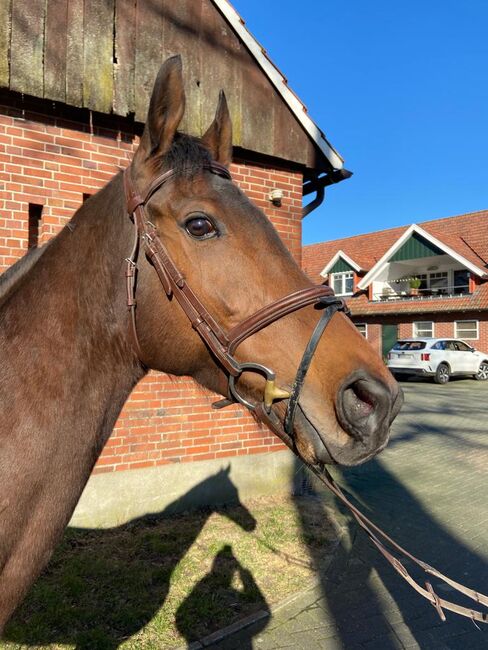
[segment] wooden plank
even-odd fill
[[[110,112],[113,105],[113,64],[114,0],[91,0],[84,3],[84,27],[83,52],[84,56],[83,77],[83,106],[101,112]]]
[[[45,5],[44,0],[13,0],[12,9],[12,28],[10,57],[11,59],[10,86],[12,90],[43,98],[43,59],[44,39]]]
[[[10,74],[10,50],[11,28],[11,0],[3,0],[0,3],[0,86],[7,87],[9,86]]]
[[[67,36],[66,28],[68,11],[68,0],[49,0],[46,4],[47,10],[45,28],[44,63],[44,97],[57,101],[66,102],[66,58]]]
[[[166,59],[177,54],[182,55],[183,71],[186,99],[186,108],[184,117],[180,126],[181,130],[194,135],[201,135],[202,130],[201,117],[201,61],[202,57],[201,44],[201,26],[202,0],[181,0],[177,3],[171,0],[164,0],[161,4],[161,10],[164,23],[164,33],[162,59]]]
[[[273,145],[274,155],[283,159],[305,164],[315,159],[315,149],[312,142],[289,108],[278,93],[274,93],[273,101],[274,109],[274,132]]]
[[[270,82],[254,61],[250,60],[242,69],[241,111],[242,119],[242,146],[247,149],[269,155],[273,155],[274,130],[275,126],[274,117],[274,111],[275,91]]]
[[[66,102],[73,106],[81,107],[83,104],[83,0],[68,0],[67,11],[67,41],[66,64]]]
[[[135,110],[134,99],[134,83],[136,24],[136,0],[116,0],[115,9],[115,50],[114,73],[114,113],[124,116]]]
[[[162,62],[163,38],[163,22],[160,2],[149,2],[145,0],[138,0],[136,10],[136,45],[135,68],[135,119],[145,123],[151,93],[157,73]]]
[[[215,112],[219,93],[221,89],[225,92],[233,124],[233,142],[234,146],[241,145],[242,137],[241,102],[242,70],[243,64],[250,63],[250,56],[247,50],[225,19],[212,2],[205,2],[202,7],[202,32],[200,44],[200,50],[202,59],[201,106],[201,118],[204,132],[213,119]]]

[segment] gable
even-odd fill
[[[442,250],[415,232],[413,232],[411,236],[394,254],[389,260],[390,262],[397,261],[403,261],[440,255],[445,254]]]
[[[406,248],[402,255],[419,255],[420,251],[425,256],[439,255],[438,250],[453,257],[472,272],[480,277],[486,277],[488,265],[488,209],[476,212],[423,222],[420,226],[400,227],[305,246],[303,250],[303,269],[315,281],[323,281],[323,274],[331,270],[323,264],[329,259],[328,265],[333,266],[341,253],[353,260],[360,268],[369,273],[360,281],[359,288],[364,289],[371,279],[371,273],[378,264],[396,259],[395,254],[401,250],[414,233],[419,236],[421,245],[429,245],[429,249],[417,248],[420,242],[417,238],[410,245],[413,249]]]
[[[354,271],[353,267],[344,260],[341,258],[339,258],[329,271],[329,273],[352,272]]]

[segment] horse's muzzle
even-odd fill
[[[403,404],[403,393],[397,384],[387,385],[380,380],[373,377],[364,371],[354,373],[345,380],[338,392],[336,400],[336,412],[339,423],[343,430],[350,435],[353,443],[350,447],[351,459],[341,458],[341,462],[345,464],[352,464],[366,460],[383,449],[388,439],[390,426]]]

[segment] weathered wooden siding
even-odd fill
[[[317,152],[315,146],[253,58],[211,0],[56,0],[3,0],[0,4],[0,85],[22,93],[96,111],[126,116],[133,113],[138,121],[145,121],[150,92],[159,66],[169,56],[179,53],[183,56],[188,107],[183,128],[196,135],[201,135],[211,121],[220,88],[225,88],[235,128],[234,143],[246,149],[313,167],[326,165],[325,158]]]

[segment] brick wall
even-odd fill
[[[410,319],[399,326],[399,335],[402,337],[413,337],[413,322],[421,320],[430,321],[434,322],[434,337],[456,337],[455,325],[455,321],[474,320],[478,320],[478,331],[479,335],[477,339],[466,339],[470,345],[488,353],[488,314],[485,312],[479,312],[465,313],[457,313],[437,315],[427,315]]]
[[[367,339],[377,352],[381,355],[382,347],[382,342],[381,333],[382,323],[389,324],[398,324],[398,333],[399,338],[413,338],[413,321],[430,321],[434,322],[434,337],[456,337],[455,326],[455,321],[472,320],[477,320],[479,324],[478,330],[479,336],[477,339],[466,339],[472,346],[482,351],[488,352],[488,314],[485,312],[463,312],[461,313],[437,314],[417,314],[413,316],[402,315],[402,322],[392,317],[377,318],[367,317],[357,317],[353,320],[358,323],[367,323]]]
[[[39,231],[39,243],[43,243],[58,232],[81,204],[84,194],[93,194],[113,176],[119,167],[125,167],[133,152],[137,141],[134,128],[119,119],[117,128],[111,128],[107,121],[116,122],[115,118],[104,118],[104,123],[94,124],[92,115],[86,120],[86,112],[78,112],[84,118],[77,123],[71,116],[36,113],[36,104],[26,107],[20,96],[16,101],[0,103],[0,272],[15,262],[27,249],[29,204],[42,205],[42,213]],[[96,467],[95,472],[122,470],[174,462],[180,462],[258,453],[281,449],[281,443],[264,428],[257,425],[247,411],[237,406],[221,411],[212,411],[210,406],[215,396],[199,388],[188,378],[179,379],[158,373],[151,373],[136,388],[123,410],[112,435]],[[262,208],[277,228],[289,249],[300,264],[301,255],[301,193],[302,177],[300,173],[276,169],[270,165],[239,160],[231,169],[235,180],[255,203]],[[282,189],[284,197],[280,207],[273,206],[267,198],[270,190],[276,188]]]

